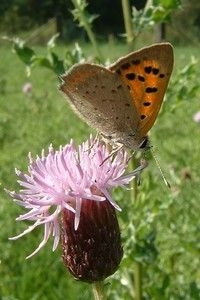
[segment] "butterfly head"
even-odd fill
[[[149,148],[150,148],[148,136],[143,137],[142,139],[137,137],[136,138],[136,134],[124,132],[116,132],[118,133],[114,133],[108,136],[109,135],[102,134],[103,137],[111,143],[115,145],[118,144],[122,144],[126,147],[135,151],[141,150],[145,150]]]
[[[149,149],[150,148],[150,144],[148,136],[145,136],[142,140],[140,144],[139,143],[139,148],[140,150]]]

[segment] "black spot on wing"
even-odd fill
[[[135,59],[137,60],[132,60],[132,64],[135,65],[139,65],[140,63],[140,59]]]
[[[122,70],[126,70],[130,68],[131,64],[130,66],[130,63],[127,62],[127,63],[122,64],[121,67]]]
[[[152,72],[154,75],[158,75],[159,71],[159,69],[157,68],[152,68]]]
[[[144,69],[145,73],[150,74],[152,70],[152,67],[151,66],[148,66],[144,67]]]
[[[128,80],[134,80],[136,77],[135,73],[128,73],[125,75]]]
[[[151,105],[151,102],[147,101],[142,103],[144,104],[142,105],[146,106],[146,107]]]
[[[145,91],[147,92],[145,93],[154,93],[158,91],[159,90],[155,87],[147,87]]]
[[[164,78],[165,76],[166,75],[162,73],[160,74],[159,75],[160,78]]]
[[[139,81],[144,82],[145,82],[145,77],[141,75],[137,75],[139,76],[137,77]]]

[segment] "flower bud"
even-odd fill
[[[102,201],[94,201],[83,199],[81,206],[80,221],[76,231],[74,227],[74,221],[75,215],[72,211],[65,209],[62,214],[62,240],[63,262],[76,279],[87,282],[101,281],[116,271],[122,258],[123,252],[121,244],[119,225],[116,215],[115,209],[108,200]]]

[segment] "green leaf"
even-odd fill
[[[161,6],[165,8],[165,9],[169,9],[174,10],[180,7],[181,3],[181,1],[179,0],[153,0],[153,5],[156,6]]]
[[[159,23],[157,22],[162,22],[166,21],[170,19],[170,12],[162,7],[161,6],[159,7],[154,11],[152,19],[155,21],[153,22]]]
[[[64,66],[63,61],[59,59],[57,55],[53,52],[51,52],[52,62],[52,68],[57,75],[59,75],[63,74],[65,70],[64,71]]]
[[[18,42],[17,40],[15,41],[13,46],[14,50],[20,59],[27,65],[31,65],[34,55],[35,57],[35,52],[30,48],[24,45],[24,43]]]
[[[32,62],[32,67],[35,66],[40,66],[45,67],[51,69],[52,69],[52,66],[48,58],[45,57],[35,56]]]

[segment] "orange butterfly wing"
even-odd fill
[[[129,89],[132,98],[140,119],[137,130],[138,134],[141,138],[145,137],[153,125],[156,119],[161,106],[173,67],[173,47],[168,43],[163,43],[161,44],[156,44],[133,53],[117,61],[117,62],[110,66],[110,70],[119,74],[120,77],[123,82]]]

